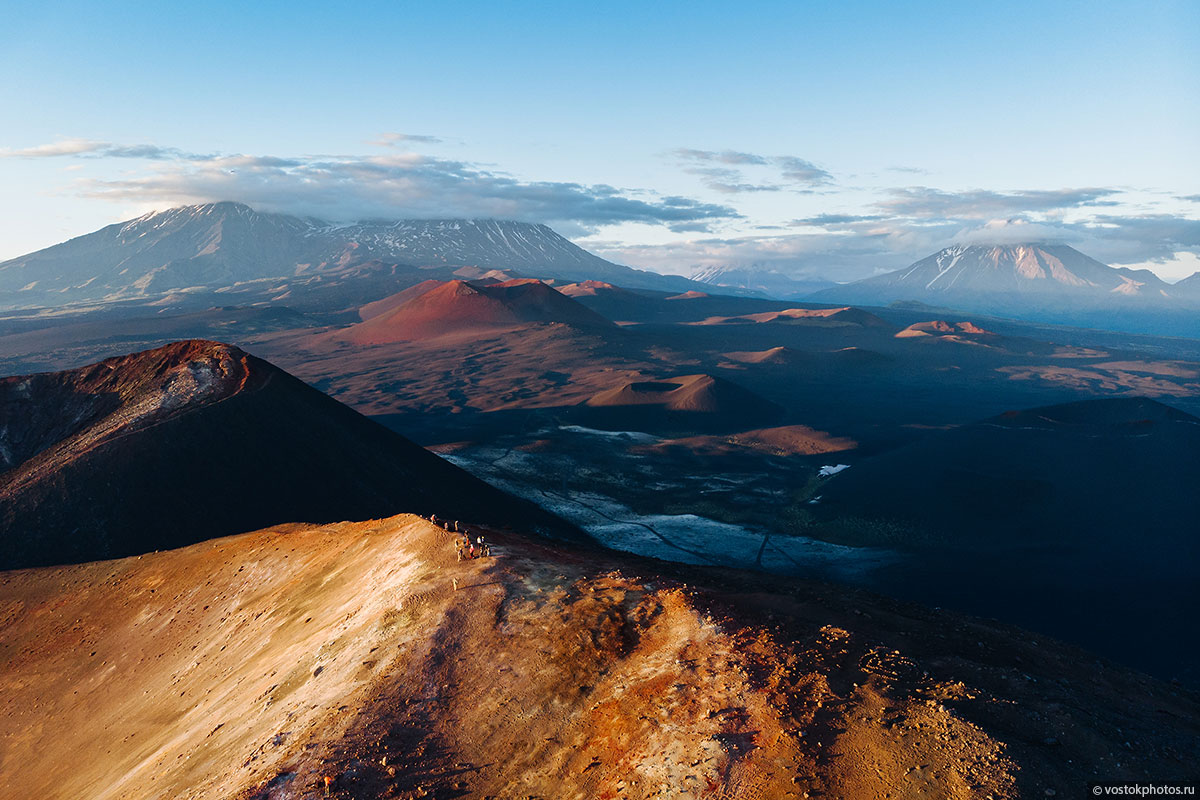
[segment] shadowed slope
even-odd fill
[[[1033,541],[1042,544],[1069,542],[1155,551],[1159,547],[1183,548],[1195,554],[1200,546],[1193,534],[1195,520],[1200,513],[1200,499],[1191,488],[1200,477],[1200,419],[1144,397],[1085,401],[1013,412],[938,434],[864,462],[828,484],[823,504],[854,509],[855,514],[887,516],[919,524],[940,541],[965,547],[996,542],[1008,545]],[[1136,504],[1112,502],[1120,497],[1137,497]]]
[[[7,567],[82,561],[161,549],[292,519],[327,521],[392,513],[404,509],[569,532],[570,528],[530,504],[509,497],[268,364],[233,347],[211,342],[187,341],[66,372],[8,378],[0,381],[0,457],[5,470],[0,476],[0,565]]]
[[[1165,677],[1200,683],[1195,611],[1200,602],[1195,570],[1200,558],[1196,521],[1200,516],[1200,458],[1200,419],[1144,398],[1094,400],[1013,412],[959,428],[931,434],[912,444],[863,460],[823,485],[817,511],[849,534],[845,541],[905,548],[914,557],[877,577],[879,589],[911,599],[998,617],[1082,643],[1097,651]]]

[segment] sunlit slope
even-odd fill
[[[323,796],[352,797],[644,797],[684,793],[706,797],[895,796],[994,797],[1068,792],[1094,773],[1113,778],[1181,775],[1199,731],[1194,696],[1094,662],[1075,650],[1009,629],[818,585],[765,586],[760,576],[699,571],[492,533],[494,557],[459,563],[451,535],[417,516],[378,521],[281,527],[124,560],[0,574],[0,782],[14,798],[287,798]]]

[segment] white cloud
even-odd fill
[[[150,206],[237,200],[265,210],[315,215],[337,220],[416,217],[493,217],[556,224],[578,235],[605,226],[631,222],[662,226],[679,231],[705,230],[716,221],[736,219],[741,215],[730,206],[683,197],[570,182],[527,181],[471,163],[400,151],[371,156],[317,156],[291,157],[239,154],[195,154],[156,145],[125,145],[72,138],[51,144],[0,153],[7,158],[121,158],[147,161],[145,168],[117,177],[94,177],[77,180],[73,188],[83,196]],[[382,144],[396,145],[432,142],[436,137],[391,133],[380,138]]]

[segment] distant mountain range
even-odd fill
[[[93,306],[151,308],[154,313],[190,311],[217,306],[285,305],[303,312],[348,312],[426,281],[540,279],[559,286],[573,282],[656,291],[687,297],[704,288],[726,294],[828,303],[884,306],[903,301],[1022,319],[1161,334],[1200,336],[1200,273],[1171,285],[1149,271],[1110,267],[1066,245],[1035,243],[1008,245],[954,245],[893,272],[842,285],[818,279],[798,279],[766,268],[711,267],[695,272],[692,279],[660,274],[611,263],[577,246],[544,225],[500,220],[401,220],[334,224],[318,219],[259,212],[241,203],[222,202],[176,208],[116,224],[43,250],[0,263],[0,310]]]
[[[712,266],[695,270],[692,274],[692,280],[718,287],[729,289],[737,289],[785,300],[801,299],[815,292],[836,285],[833,281],[816,278],[795,278],[773,270],[753,268],[724,266]]]
[[[807,299],[817,302],[883,306],[899,302],[918,302],[934,306],[1039,321],[1149,333],[1200,336],[1200,273],[1176,284],[1168,284],[1151,271],[1110,267],[1066,245],[1032,243],[1012,245],[954,245],[896,271],[812,293]]]
[[[614,264],[583,250],[544,225],[500,220],[403,220],[334,224],[317,219],[259,212],[241,203],[224,202],[175,208],[113,225],[43,250],[0,263],[0,308],[30,307],[220,293],[237,302],[275,300],[301,306],[314,296],[329,297],[332,302],[374,300],[430,277],[450,278],[457,267],[467,269],[461,277],[474,278],[491,269],[509,270],[526,276],[567,281],[601,279],[632,287],[677,291],[699,288],[697,284],[679,276],[666,276]],[[365,287],[362,292],[345,291],[349,284]]]
[[[1010,245],[953,245],[901,269],[846,284],[794,278],[772,270],[737,267],[709,267],[692,273],[696,282],[784,300],[806,300],[819,303],[885,306],[897,303],[919,303],[938,308],[1118,330],[1193,336],[1200,334],[1200,273],[1171,285],[1150,271],[1110,267],[1064,244],[1026,243]]]
[[[905,299],[947,303],[959,298],[1020,297],[1035,301],[1050,297],[1073,300],[1105,301],[1134,299],[1152,302],[1173,298],[1172,287],[1149,271],[1110,267],[1066,245],[1038,244],[1021,244],[1007,246],[957,245],[944,249],[905,268],[832,289],[824,293],[844,298],[852,294],[875,302]]]

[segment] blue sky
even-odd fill
[[[1149,265],[1171,280],[1200,268],[1200,4],[1192,2],[1062,3],[555,3],[324,4],[215,2],[104,8],[92,3],[9,6],[0,40],[0,258],[11,257],[149,210],[187,202],[233,198],[266,209],[331,217],[494,216],[543,221],[613,260],[675,273],[710,264],[758,265],[844,280],[898,267],[954,241],[1064,240],[1109,263]]]

